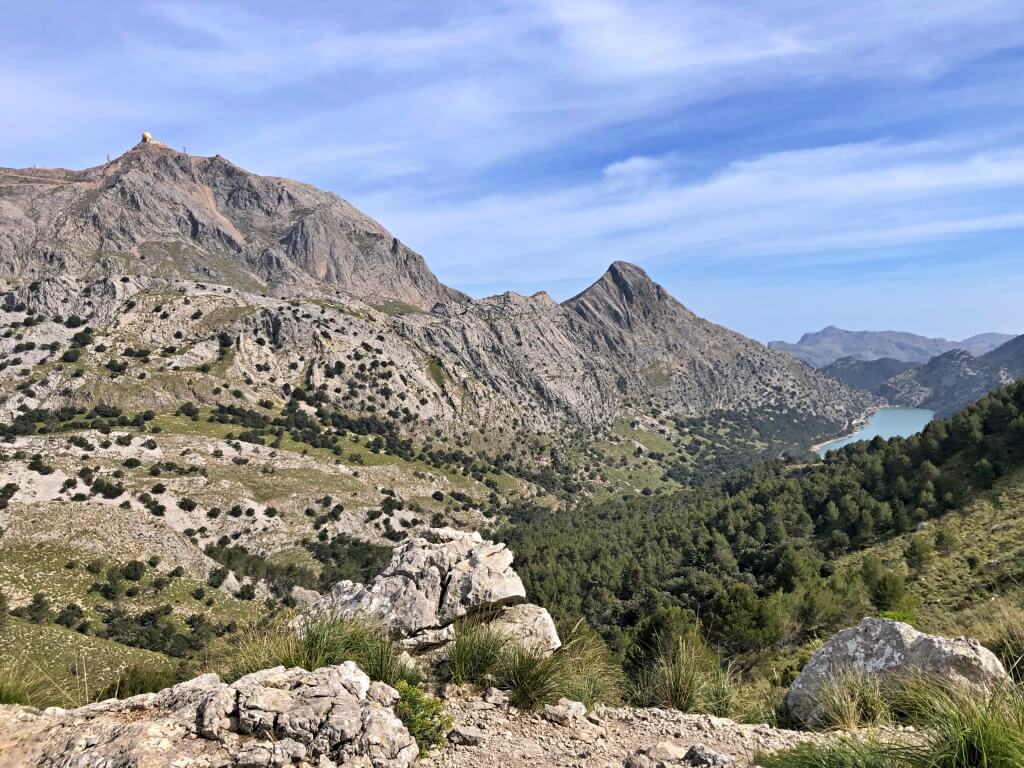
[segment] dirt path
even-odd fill
[[[750,765],[754,755],[761,751],[774,751],[806,741],[821,741],[822,735],[774,729],[764,725],[742,725],[729,720],[703,715],[688,715],[661,709],[599,708],[593,718],[597,723],[584,720],[569,726],[556,725],[539,715],[511,714],[479,699],[449,699],[445,705],[454,718],[456,729],[477,729],[484,737],[479,745],[452,745],[441,753],[433,754],[417,765],[431,768],[621,768],[627,755],[639,749],[646,749],[669,740],[684,748],[700,745],[735,758],[737,768]]]

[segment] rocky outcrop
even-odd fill
[[[165,766],[188,766],[192,768],[254,768],[268,766],[305,766],[323,768],[339,765],[369,768],[407,768],[417,757],[417,744],[391,709],[399,697],[395,690],[381,683],[374,683],[351,662],[312,671],[279,667],[251,674],[228,686],[215,675],[204,675],[160,692],[93,704],[72,710],[48,709],[40,713],[26,708],[0,707],[0,766],[106,768],[154,768]]]
[[[926,635],[906,624],[886,619],[864,618],[857,627],[845,629],[837,633],[815,652],[786,694],[784,705],[790,714],[802,723],[813,724],[817,718],[818,696],[822,686],[839,675],[851,672],[890,677],[915,673],[920,673],[948,682],[982,690],[1009,679],[1000,661],[976,640],[962,637],[950,638]]]
[[[497,613],[495,627],[512,639],[552,651],[561,645],[553,621],[545,609],[530,605],[519,605],[527,599],[523,583],[512,567],[513,555],[503,544],[486,541],[478,534],[442,528],[426,530],[396,548],[388,566],[368,584],[357,584],[350,581],[340,582],[293,623],[298,626],[322,616],[349,618],[362,616],[382,620],[409,648],[418,649],[445,644],[454,636],[454,621],[481,610],[515,606]]]

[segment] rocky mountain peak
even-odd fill
[[[587,321],[610,322],[621,328],[633,328],[647,323],[654,317],[668,312],[674,315],[681,313],[689,318],[695,317],[673,298],[663,287],[656,283],[638,266],[622,261],[616,261],[610,265],[607,271],[596,282],[579,294],[565,302],[565,306]]]
[[[121,156],[105,164],[77,172],[0,168],[0,280],[93,274],[130,274],[175,279],[194,279],[283,296],[311,295],[340,291],[373,305],[396,301],[425,310],[439,302],[468,300],[463,294],[439,283],[421,256],[401,243],[379,224],[336,195],[293,181],[251,173],[218,155],[207,157],[193,156],[146,138]]]

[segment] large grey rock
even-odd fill
[[[389,565],[367,585],[341,581],[296,621],[297,625],[320,616],[355,617],[361,615],[381,619],[400,637],[416,640],[422,636],[425,645],[437,644],[448,638],[448,634],[437,630],[446,628],[459,618],[486,607],[519,603],[525,600],[525,590],[521,580],[512,567],[513,555],[504,545],[483,540],[479,534],[443,528],[427,530],[396,548]]]
[[[822,686],[837,676],[851,671],[873,675],[893,676],[918,672],[946,681],[979,690],[987,690],[993,685],[1009,679],[1000,661],[976,640],[963,637],[949,638],[922,634],[909,625],[887,619],[864,618],[857,627],[844,629],[836,634],[815,652],[786,694],[784,705],[792,715],[805,724],[814,722],[817,712],[817,700]]]
[[[42,768],[71,766],[104,768],[173,766],[211,768],[246,766],[317,766],[323,768],[344,764],[361,764],[378,768],[406,768],[416,759],[417,745],[391,708],[398,698],[397,692],[382,683],[374,683],[352,662],[313,671],[280,667],[255,672],[228,686],[215,675],[205,675],[157,693],[103,702],[71,710],[52,709],[39,713],[23,708],[0,708],[0,766],[7,755],[18,755],[15,765]]]
[[[646,749],[638,750],[628,755],[623,763],[623,768],[716,768],[733,765],[735,758],[702,745],[690,745],[677,741],[664,741]]]
[[[491,628],[520,645],[551,653],[562,646],[554,621],[547,610],[534,604],[519,604],[502,610],[491,623]]]

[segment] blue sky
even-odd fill
[[[276,3],[72,2],[5,3],[0,48],[0,165],[93,166],[133,145],[142,130],[195,154],[220,154],[253,171],[296,178],[333,190],[373,216],[425,256],[440,279],[473,295],[545,289],[561,300],[590,284],[616,258],[638,263],[694,311],[759,339],[788,338],[831,324],[860,329],[901,329],[955,338],[990,330],[1024,333],[1024,8],[1020,0],[889,0],[730,2],[567,0]]]

